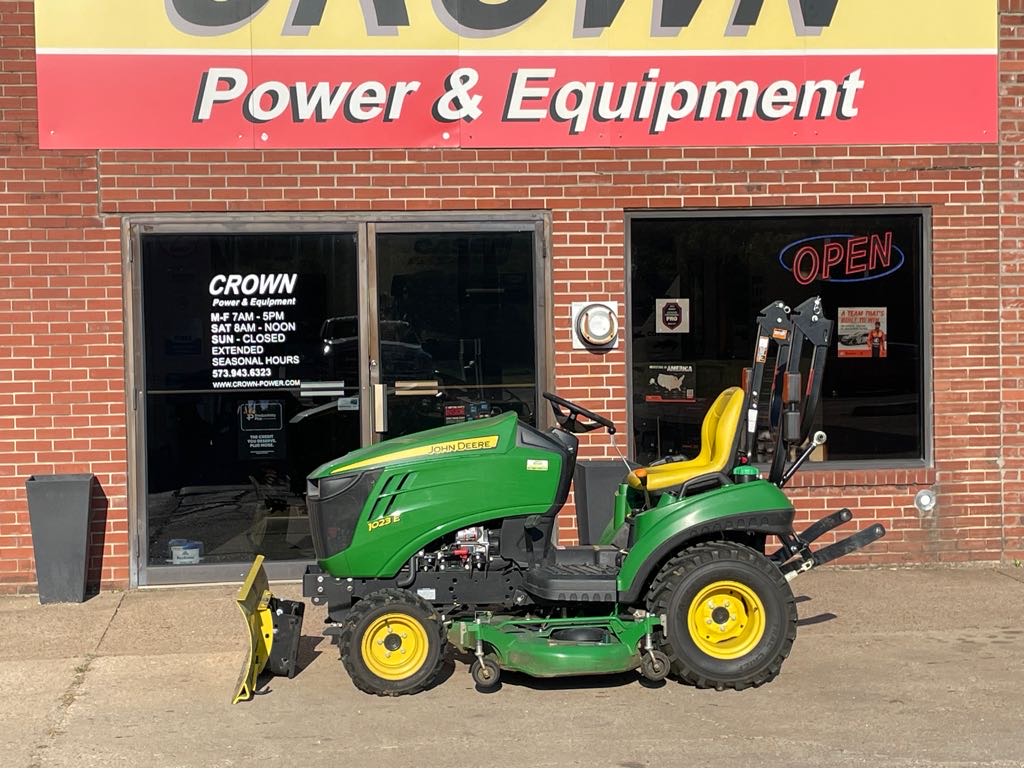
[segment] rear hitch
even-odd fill
[[[797,541],[793,543],[788,543],[770,556],[771,560],[782,563],[790,559],[803,548],[816,540],[829,531],[853,519],[853,513],[847,508],[842,508],[819,520],[808,527],[797,536]]]
[[[874,524],[841,540],[816,551],[811,551],[805,542],[799,560],[795,560],[780,567],[783,574],[789,582],[799,574],[830,562],[853,552],[870,544],[884,536],[886,532],[885,528],[880,524]],[[821,531],[818,536],[828,530],[827,528]]]
[[[886,532],[884,527],[880,524],[875,524],[844,539],[823,548],[813,553],[814,567],[819,566],[849,554],[881,538]]]
[[[884,536],[887,530],[880,524],[875,524],[816,551],[811,551],[810,544],[826,533],[851,520],[854,514],[847,508],[841,508],[813,523],[798,534],[785,534],[780,537],[783,541],[783,546],[771,555],[770,559],[776,563],[787,580],[790,581],[800,574],[849,554],[868,545]]]

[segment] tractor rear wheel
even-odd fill
[[[364,692],[384,696],[395,696],[415,693],[431,687],[438,680],[443,664],[443,651],[446,639],[440,616],[428,603],[409,591],[397,589],[383,589],[369,595],[354,606],[343,624],[339,642],[342,661],[354,684]]]
[[[647,605],[652,613],[665,616],[667,625],[661,635],[660,647],[671,659],[673,672],[682,680],[700,688],[737,689],[760,686],[776,677],[795,640],[797,615],[794,597],[788,583],[775,565],[760,552],[734,542],[711,542],[696,545],[683,551],[666,563],[653,582],[648,593]]]

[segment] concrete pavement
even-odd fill
[[[495,694],[477,693],[461,659],[439,687],[416,696],[386,699],[361,694],[347,679],[335,648],[318,635],[324,612],[308,604],[300,662],[305,667],[294,680],[271,678],[267,692],[235,707],[229,704],[245,647],[242,619],[233,602],[234,585],[103,593],[82,604],[40,606],[35,596],[0,597],[0,645],[5,657],[0,683],[0,766],[434,766],[657,766],[661,765],[882,766],[1024,766],[1024,568],[823,570],[803,575],[793,583],[801,619],[794,649],[775,682],[741,693],[700,691],[672,682],[654,689],[641,685],[634,674],[546,682],[508,674]],[[299,598],[298,584],[271,585],[283,597]]]

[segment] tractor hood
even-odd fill
[[[549,514],[551,520],[567,496],[575,459],[575,439],[547,434],[519,422],[514,411],[499,416],[451,425],[399,438],[350,453],[317,469],[308,477],[306,498],[314,550],[321,570],[332,577],[393,578],[414,554],[440,538],[465,528],[512,517]]]
[[[413,461],[420,462],[431,459],[452,458],[463,454],[474,455],[480,452],[495,451],[502,454],[515,444],[517,417],[516,412],[508,412],[498,416],[445,426],[390,440],[354,451],[320,466],[309,475],[310,479],[326,478],[340,473],[383,465],[395,465]]]

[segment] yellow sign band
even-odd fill
[[[406,0],[400,20],[375,18],[374,4],[329,0],[313,24],[296,16],[316,4],[283,0],[180,2],[173,0],[35,0],[37,44],[39,49],[115,52],[118,48],[178,54],[213,50],[226,52],[385,53],[491,52],[620,54],[630,52],[677,54],[716,52],[740,53],[854,51],[996,51],[998,35],[998,12],[993,0],[837,0],[826,26],[809,26],[798,4],[783,0],[762,0],[754,24],[736,24],[739,6],[731,0],[703,0],[685,26],[665,27],[652,0],[625,0],[612,18],[592,13],[589,22],[578,17],[576,0],[547,0],[518,23],[476,34],[446,13],[444,4],[422,0]],[[476,14],[480,25],[513,12],[515,4],[493,3]]]

